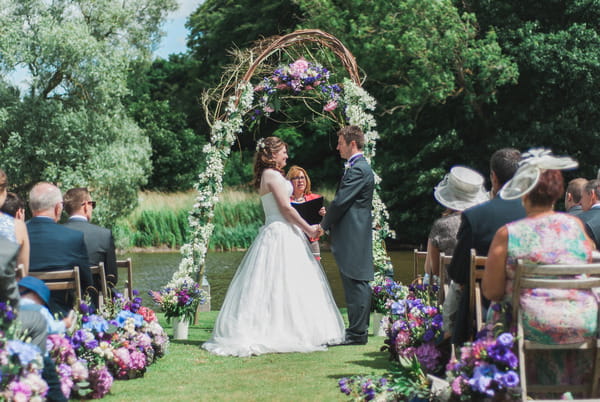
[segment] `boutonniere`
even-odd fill
[[[348,162],[348,161],[344,163],[344,169],[347,170],[352,166],[350,162]]]

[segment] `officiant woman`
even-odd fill
[[[320,197],[322,196],[311,192],[311,181],[306,171],[301,167],[294,165],[289,170],[287,174],[287,179],[290,180],[293,186],[293,192],[290,198],[290,202],[295,203],[303,203]],[[310,248],[317,261],[321,259],[320,254],[319,237],[315,238],[309,238]],[[326,211],[324,207],[318,212],[321,216],[325,215]]]

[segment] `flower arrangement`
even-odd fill
[[[518,366],[518,359],[512,350],[514,341],[513,335],[505,332],[494,338],[492,331],[482,331],[482,335],[471,344],[468,343],[461,347],[458,356],[450,361],[447,366],[447,377],[452,389],[452,395],[459,400],[471,400],[477,398],[493,397],[502,395],[509,399],[519,400],[520,396]]]
[[[441,353],[435,344],[442,334],[442,316],[441,311],[436,302],[429,285],[408,285],[408,293],[404,299],[394,300],[388,300],[390,314],[389,318],[391,325],[386,331],[388,336],[385,342],[390,353],[392,360],[396,360],[400,357],[410,358],[416,356],[424,370],[429,373],[435,373],[440,367]]]
[[[287,93],[298,94],[302,92],[306,95],[313,95],[324,104],[323,111],[328,112],[334,111],[338,106],[342,89],[339,84],[329,84],[330,73],[326,68],[316,63],[310,62],[300,57],[299,59],[288,65],[279,66],[270,76],[264,77],[260,83],[253,88],[258,96],[258,105],[251,117],[252,121],[263,114],[268,116],[273,112],[279,110],[281,93]]]
[[[376,313],[386,314],[390,313],[391,302],[405,298],[408,294],[408,288],[396,282],[391,278],[387,276],[380,277],[382,278],[377,278],[371,283],[372,293],[372,308]]]
[[[17,339],[11,339],[16,330],[15,314],[11,306],[5,303],[0,303],[0,400],[17,401],[43,401],[48,391],[48,386],[41,376],[43,365],[42,357],[38,347]]]
[[[149,292],[155,303],[159,305],[164,313],[168,323],[171,318],[178,318],[187,320],[188,323],[192,322],[194,315],[199,304],[203,304],[206,300],[206,293],[200,287],[200,285],[190,278],[185,277],[177,279],[167,286],[163,288],[158,292],[154,291]]]

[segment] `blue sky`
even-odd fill
[[[174,53],[180,53],[186,51],[186,42],[187,32],[185,25],[187,18],[204,0],[178,0],[179,5],[179,9],[169,15],[162,29],[166,32],[158,48],[155,52],[155,55],[162,58],[168,58],[168,55]]]

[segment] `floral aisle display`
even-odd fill
[[[253,57],[254,61],[245,76],[235,87],[235,94],[228,97],[221,96],[216,110],[220,112],[221,105],[226,105],[224,113],[217,113],[211,128],[210,141],[203,150],[207,162],[205,171],[201,173],[195,186],[198,194],[189,215],[190,233],[190,242],[181,248],[182,260],[170,283],[165,286],[172,289],[179,278],[190,278],[198,272],[198,280],[202,280],[205,258],[213,228],[212,219],[215,205],[223,188],[223,178],[224,166],[237,135],[243,132],[245,117],[250,116],[251,121],[279,109],[281,96],[311,98],[323,106],[314,112],[330,115],[342,124],[357,125],[364,131],[366,142],[364,152],[366,158],[370,163],[375,155],[375,143],[379,136],[375,128],[376,124],[372,112],[375,108],[375,101],[360,85],[357,69],[353,56],[335,37],[318,30],[305,30],[291,33],[275,40],[257,57]],[[258,64],[281,49],[301,42],[310,42],[332,50],[341,61],[352,79],[345,78],[341,83],[330,83],[330,71],[319,64],[302,58],[276,68],[273,73],[253,85],[250,81]],[[381,179],[376,175],[375,179],[376,187],[373,204],[373,245],[375,269],[379,276],[390,272],[391,262],[386,252],[383,239],[394,235],[387,222],[389,218],[386,208],[379,196],[378,190]]]
[[[15,338],[17,326],[15,314],[11,307],[5,303],[0,303],[0,401],[43,401],[48,391],[48,387],[42,377],[43,362],[39,347]]]
[[[166,353],[169,343],[168,336],[160,325],[154,312],[150,309],[141,305],[142,300],[134,290],[134,300],[126,300],[120,293],[100,311],[96,312],[92,307],[85,303],[81,303],[80,308],[81,313],[70,333],[64,335],[56,334],[48,336],[48,351],[55,362],[63,393],[68,398],[101,398],[109,392],[115,379],[124,380],[142,376],[149,365]]]
[[[520,400],[520,378],[518,372],[518,358],[513,352],[514,336],[509,333],[503,333],[495,337],[491,331],[482,331],[479,338],[472,343],[465,344],[458,352],[456,358],[451,360],[447,366],[447,378],[451,385],[453,400],[483,400],[487,398],[497,400]]]

